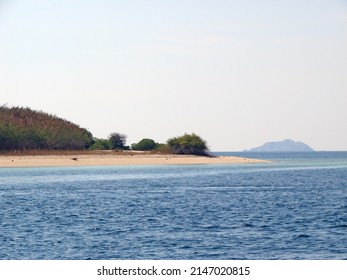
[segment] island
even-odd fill
[[[108,139],[95,138],[90,131],[62,118],[40,111],[36,111],[29,108],[0,106],[0,167],[74,166],[117,165],[157,165],[180,164],[218,164],[251,163],[264,163],[269,161],[255,159],[227,156],[213,156],[209,151],[206,141],[194,133],[169,138],[165,143],[159,143],[149,138],[144,138],[137,143],[126,145],[127,135],[117,132],[111,133]]]
[[[304,143],[299,141],[295,141],[290,139],[286,139],[286,140],[274,142],[268,142],[261,146],[253,148],[249,150],[244,151],[246,152],[312,152],[314,151],[311,147]]]

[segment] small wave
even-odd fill
[[[252,228],[254,227],[254,225],[250,223],[245,223],[244,222],[243,227],[247,227]]]
[[[332,226],[332,228],[347,228],[347,224],[340,224]]]
[[[312,235],[304,234],[300,234],[294,237],[295,240],[297,240],[297,239],[310,238],[311,236]]]

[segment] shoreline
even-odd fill
[[[74,152],[76,153],[69,152],[65,154],[54,154],[32,155],[22,154],[24,155],[0,155],[0,168],[15,167],[49,167],[90,166],[135,165],[190,165],[213,164],[239,164],[262,163],[269,163],[269,161],[257,159],[231,156],[225,156],[211,157],[187,155],[163,154],[139,153],[131,153],[127,152],[115,153],[95,153],[91,154]]]

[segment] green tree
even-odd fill
[[[109,140],[111,144],[111,148],[114,149],[127,149],[127,147],[125,145],[127,136],[123,134],[114,132],[110,135]]]
[[[167,141],[167,144],[173,153],[180,154],[204,155],[208,155],[208,150],[207,146],[206,141],[197,135],[193,133],[194,134],[184,134],[183,136],[171,138]]]
[[[132,150],[147,151],[153,150],[157,148],[160,145],[154,141],[154,140],[146,138],[143,139],[137,143],[132,144],[131,146]]]

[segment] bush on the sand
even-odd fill
[[[109,140],[105,139],[96,139],[94,140],[95,142],[88,148],[91,150],[110,150],[111,148],[111,144]]]
[[[204,155],[208,155],[208,150],[207,146],[206,141],[197,135],[193,133],[194,134],[184,134],[183,136],[171,138],[167,142],[168,147],[170,148],[173,153],[180,154]]]
[[[137,143],[132,144],[131,147],[132,150],[143,151],[149,151],[154,150],[158,148],[159,144],[154,141],[153,139],[145,138],[143,139]]]

